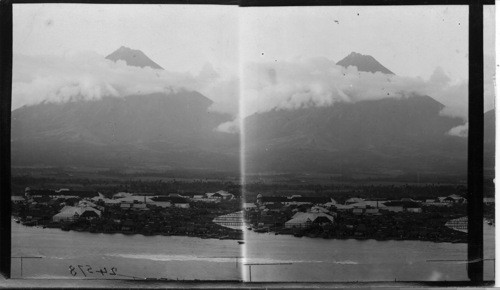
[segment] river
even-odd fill
[[[23,278],[62,278],[103,279],[162,278],[185,280],[241,280],[241,265],[236,264],[236,258],[241,256],[241,246],[234,240],[203,239],[191,237],[173,236],[154,236],[111,234],[79,232],[36,227],[28,227],[12,222],[12,256],[30,256],[43,257],[39,259],[23,259]],[[21,273],[20,259],[15,258],[11,260],[13,278],[21,278]],[[112,267],[116,268],[115,275],[109,275]],[[84,274],[77,266],[82,265]],[[104,272],[104,266],[107,273],[103,274],[95,271]],[[88,264],[91,268],[90,273],[87,269]],[[77,270],[72,272],[70,266]]]
[[[202,239],[194,237],[102,234],[28,227],[12,222],[12,256],[37,256],[41,259],[23,259],[22,278],[123,279],[144,278],[161,278],[185,280],[250,280],[249,266],[236,263],[239,259],[241,263],[288,263],[283,265],[254,265],[251,270],[251,281],[313,281],[336,282],[351,281],[466,280],[466,264],[462,261],[432,262],[427,260],[466,260],[466,244],[437,243],[420,241],[330,240],[257,233],[245,230],[245,245],[240,245],[234,240]],[[494,258],[494,228],[485,224],[485,258]],[[21,278],[21,259],[13,258],[12,263],[12,278]],[[493,279],[493,261],[485,261],[485,279]],[[244,253],[247,258],[240,258]]]
[[[246,259],[245,263],[268,264],[276,263],[282,265],[258,265],[252,266],[251,271],[247,265],[244,274],[244,279],[248,281],[286,281],[309,282],[316,281],[327,282],[372,281],[454,281],[467,280],[466,266],[467,252],[467,244],[438,243],[423,241],[409,241],[341,240],[303,237],[299,238],[288,235],[274,235],[274,233],[258,233],[247,231],[245,237],[245,253]],[[484,258],[494,258],[494,227],[484,223]],[[494,261],[485,261],[485,279],[494,280]],[[431,260],[449,260],[447,261],[429,261]]]

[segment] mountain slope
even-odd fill
[[[83,101],[63,103],[50,103],[27,107],[23,107],[12,112],[12,164],[42,163],[48,165],[82,165],[105,166],[119,164],[126,166],[157,164],[174,167],[219,168],[223,159],[230,166],[237,167],[238,145],[238,137],[230,134],[218,132],[214,130],[220,123],[231,120],[230,116],[208,112],[211,101],[198,93],[185,91],[170,95],[154,94],[143,96],[130,96],[122,98],[107,97],[96,101]]]
[[[463,120],[439,115],[444,105],[427,96],[413,96],[405,98],[397,99],[392,98],[354,103],[337,103],[333,106],[304,108],[290,111],[278,110],[252,115],[245,120],[248,171],[306,171],[335,172],[343,168],[368,171],[375,170],[431,171],[464,170],[467,158],[466,139],[447,135],[450,129],[463,123]]]

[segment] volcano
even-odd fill
[[[74,101],[52,103],[48,102],[19,108],[12,112],[11,133],[12,165],[83,166],[103,167],[156,166],[176,168],[217,169],[238,170],[239,144],[238,136],[217,131],[217,126],[232,119],[230,115],[209,111],[213,101],[198,92],[184,89],[180,89],[167,93],[157,93],[116,97],[106,96],[96,100],[86,100],[77,97]],[[115,61],[124,60],[128,65],[160,69],[162,68],[140,51],[122,47],[107,57]]]
[[[123,46],[121,47],[106,57],[106,58],[115,62],[119,60],[125,61],[127,65],[132,66],[144,68],[145,67],[150,67],[150,68],[163,70],[163,68],[148,57],[140,50],[136,50]]]
[[[369,55],[365,55],[353,52],[338,62],[336,64],[346,68],[350,66],[354,66],[357,67],[358,71],[369,72],[373,73],[380,72],[386,74],[395,74],[381,64],[373,57]]]
[[[444,105],[427,95],[405,93],[400,97],[385,97],[352,103],[339,101],[330,106],[312,106],[289,110],[279,109],[254,114],[244,119],[245,131],[247,172],[307,172],[338,173],[347,170],[361,172],[398,172],[402,174],[410,172],[421,172],[464,175],[467,167],[467,138],[449,135],[451,129],[464,123],[463,119],[441,115]],[[373,57],[356,53],[352,53],[337,63],[344,66],[357,66],[359,71],[376,72],[393,74]]]

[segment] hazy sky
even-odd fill
[[[167,70],[198,72],[206,62],[211,62],[217,70],[237,70],[238,23],[237,6],[197,5],[119,5],[87,4],[15,4],[13,12],[14,26],[13,52],[17,54],[38,55],[58,55],[81,50],[90,50],[105,56],[122,46],[141,50],[148,56]]]
[[[371,55],[397,75],[428,78],[438,65],[452,78],[467,78],[468,57],[468,6],[387,6],[385,7],[311,7],[243,8],[241,13],[243,20],[242,25],[242,34],[246,36],[243,45],[245,58],[257,61],[289,60],[295,57],[311,57],[322,56],[338,62],[352,51]]]

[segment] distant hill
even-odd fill
[[[143,68],[146,67],[150,67],[154,69],[159,69],[163,70],[163,68],[159,65],[146,56],[142,51],[138,50],[131,49],[127,47],[122,46],[105,58],[114,61],[122,60],[126,62],[130,66],[134,66]]]
[[[336,64],[345,67],[353,66],[357,67],[358,71],[369,72],[373,73],[377,72],[381,72],[385,74],[395,74],[392,72],[377,61],[376,59],[369,55],[363,55],[359,53],[353,52],[338,62]]]

